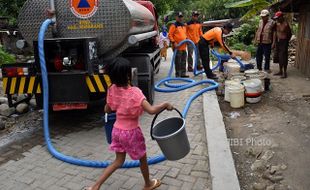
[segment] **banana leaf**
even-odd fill
[[[253,5],[253,1],[251,0],[243,0],[241,1],[236,2],[232,3],[229,3],[225,4],[225,8],[234,8],[245,7]]]
[[[225,7],[228,8],[238,8],[252,6],[256,6],[260,4],[265,4],[270,5],[270,3],[265,0],[244,0],[240,1],[232,3],[225,4]]]

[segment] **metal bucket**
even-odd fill
[[[154,126],[155,121],[158,116],[161,112],[155,116],[152,122],[151,129],[151,136],[154,141],[154,138],[157,142],[160,148],[167,159],[168,160],[178,160],[184,157],[188,154],[190,150],[190,146],[185,128],[185,119],[183,118],[181,112],[176,109],[175,109],[180,115],[182,117],[174,117],[166,119],[160,122]]]
[[[106,112],[104,119],[104,125],[106,137],[108,144],[111,144],[112,140],[112,134],[113,126],[116,120],[116,113],[107,114]]]

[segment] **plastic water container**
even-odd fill
[[[240,73],[240,65],[236,62],[228,62],[224,64],[224,72],[228,78],[229,80],[234,74],[239,73]]]
[[[229,89],[229,87],[236,85],[240,85],[240,81],[238,80],[226,80],[225,83],[225,91],[224,100],[228,102],[230,102]]]
[[[251,79],[243,82],[244,88],[245,86],[245,93],[246,101],[249,103],[257,103],[261,101],[261,97],[263,90],[263,88],[262,83],[260,79]]]
[[[233,108],[239,108],[243,107],[245,103],[244,100],[244,86],[240,84],[238,85],[234,85],[229,87],[230,106]]]
[[[244,73],[246,74],[244,75],[248,77],[259,74],[259,70],[257,69],[249,69],[251,70],[246,70]]]
[[[265,89],[265,78],[267,77],[267,73],[262,71],[260,71],[256,74],[250,75],[249,74],[248,79],[257,79],[261,80],[262,84],[262,90],[264,93]]]
[[[231,80],[238,80],[242,81],[246,80],[246,76],[245,78],[244,73],[235,73],[237,74],[233,74],[231,78]]]
[[[112,134],[113,126],[116,120],[116,113],[112,113],[108,114],[106,113],[104,117],[104,125],[106,137],[108,143],[111,144],[112,140]]]

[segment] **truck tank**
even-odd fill
[[[96,37],[98,40],[98,54],[106,58],[110,58],[116,56],[130,46],[130,36],[132,35],[148,33],[154,30],[155,19],[151,12],[143,6],[131,0],[55,0],[56,26],[56,34],[58,38],[75,38]],[[35,0],[29,0],[23,5],[18,18],[18,24],[20,31],[27,42],[32,45],[33,40],[37,40],[40,26],[47,17],[46,11],[49,7],[49,1]],[[51,28],[46,34],[46,38],[53,38],[52,29]]]

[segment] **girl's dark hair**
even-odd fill
[[[112,83],[119,87],[124,87],[128,86],[129,82],[131,78],[131,68],[130,63],[127,59],[120,57],[113,59],[108,65],[107,72],[110,78]]]

